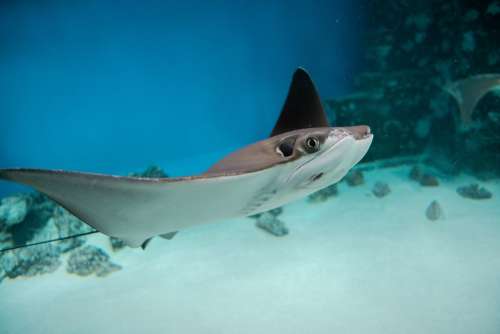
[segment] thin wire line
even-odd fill
[[[87,232],[61,238],[43,241],[35,243],[28,244],[16,246],[8,248],[1,249],[0,252],[4,252],[17,249],[33,246],[43,244],[59,241],[75,238],[79,237],[96,233],[100,232],[96,230],[93,231]]]

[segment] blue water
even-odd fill
[[[279,114],[293,71],[301,65],[311,73],[334,126],[369,124],[374,138],[367,154],[339,183],[262,214],[211,222],[204,216],[187,228],[177,228],[185,210],[205,213],[212,206],[218,214],[238,203],[239,189],[222,187],[179,201],[168,196],[168,186],[157,198],[134,190],[98,194],[101,203],[73,211],[85,219],[84,223],[40,193],[5,195],[31,190],[0,180],[0,334],[7,333],[218,333],[374,333],[499,334],[500,280],[500,96],[490,86],[474,108],[462,108],[493,78],[499,78],[500,0],[478,1],[218,1],[0,0],[0,167],[51,168],[126,175],[156,164],[172,176],[198,174],[229,152],[268,136]],[[89,234],[94,218],[104,225],[124,224],[132,230],[162,223],[171,238],[153,237],[145,250],[126,247],[122,240],[103,233]],[[275,194],[294,197],[294,182],[297,177],[324,177],[311,168],[329,160],[321,158],[296,168],[282,189],[280,181],[254,190],[244,208],[265,204]],[[327,152],[341,160],[330,168],[339,173],[350,155],[347,145]],[[128,207],[118,205],[103,209],[102,204],[112,203],[120,197]],[[217,199],[217,204],[205,205],[205,198]]]
[[[315,80],[322,96],[329,97],[345,94],[359,65],[359,33],[363,27],[360,5],[355,2],[325,1],[224,2],[186,1],[121,1],[119,5],[111,1],[52,1],[39,3],[30,1],[4,2],[0,5],[0,37],[2,48],[0,59],[0,168],[11,167],[53,168],[123,174],[144,168],[151,163],[161,164],[170,174],[181,175],[201,172],[226,153],[268,135],[280,111],[293,70],[299,65],[307,68]],[[1,181],[0,195],[24,189]]]

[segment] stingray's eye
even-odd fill
[[[318,151],[320,147],[320,144],[318,138],[312,136],[305,139],[304,146],[305,150],[309,153],[313,153]]]
[[[288,141],[284,141],[278,145],[277,150],[283,157],[288,157],[292,155],[293,154],[294,146],[293,142]]]

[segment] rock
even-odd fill
[[[72,273],[81,276],[87,276],[94,274],[99,277],[103,277],[108,275],[113,272],[121,269],[121,266],[111,262],[108,255],[101,249],[94,246],[88,245],[73,251],[68,259],[66,269],[68,273]]]
[[[14,246],[14,245],[11,234],[7,231],[0,228],[0,249],[10,248],[10,247]]]
[[[56,239],[90,231],[92,229],[41,193],[32,193],[26,195],[18,196],[16,200],[1,201],[5,212],[24,212],[16,217],[17,223],[11,226],[0,234],[2,248]],[[60,255],[82,245],[85,241],[84,237],[63,240],[41,245],[27,247],[13,250],[0,254],[0,263],[6,277],[13,278],[20,276],[31,276],[54,272],[61,264]]]
[[[416,165],[412,167],[409,174],[409,178],[418,182],[419,182],[423,174],[423,172],[420,166],[418,165]]]
[[[492,198],[492,193],[485,188],[481,186],[480,188],[478,184],[472,184],[468,186],[457,187],[457,193],[461,196],[466,198],[475,199],[488,199]]]
[[[424,172],[422,168],[418,165],[416,165],[410,170],[409,177],[409,178],[420,183],[420,185],[425,186],[438,186],[439,182],[437,178],[433,175],[427,172]]]
[[[0,203],[0,222],[7,226],[11,226],[22,222],[25,218],[27,214],[28,210],[28,201],[25,195],[16,195],[8,197],[2,199]]]
[[[432,201],[426,210],[426,216],[429,220],[434,221],[435,221],[441,218],[443,214],[443,211],[439,203],[435,200],[433,201]]]
[[[53,202],[46,196],[37,192],[9,198],[2,201],[4,217],[16,218],[9,222],[16,222],[0,232],[0,243],[3,248],[65,237],[93,229],[83,223]],[[0,254],[1,266],[6,277],[13,278],[20,276],[31,276],[54,272],[61,264],[60,255],[83,244],[84,238],[74,238],[51,243],[17,249]]]
[[[438,179],[434,176],[430,174],[423,174],[420,179],[419,181],[420,185],[425,186],[438,186],[439,184],[439,183]]]
[[[53,215],[55,209],[58,205],[46,196],[37,192],[24,195],[27,200],[28,206],[28,211],[22,222],[19,223],[12,226],[8,230],[10,234],[14,245],[23,245],[34,239],[45,227],[50,219]],[[39,236],[36,241],[42,241]],[[46,231],[42,233],[49,233]]]
[[[318,191],[308,196],[308,201],[314,203],[327,201],[326,200],[337,195],[338,193],[338,189],[337,184],[333,184]]]
[[[122,240],[118,238],[113,237],[109,237],[110,245],[111,243],[112,250],[116,252],[116,251],[120,250],[126,246],[125,242]]]
[[[11,212],[15,211],[19,212],[18,208],[22,207],[23,214],[18,216],[17,223],[9,226],[6,230],[0,227],[0,242],[2,248],[30,243],[55,239],[92,231],[93,229],[75,217],[44,195],[37,192],[18,196],[16,201],[3,201],[4,212]],[[59,241],[53,245],[59,248],[59,252],[65,252],[79,246],[85,242],[85,237],[80,237]]]
[[[44,229],[39,233],[42,234],[43,230],[52,229],[53,238],[61,238],[80,234],[93,231],[93,228],[87,225],[71,214],[66,210],[58,205],[54,210],[53,217],[49,219]],[[86,240],[85,236],[59,241],[56,244],[60,251],[63,253],[67,252],[84,244]],[[39,239],[38,234],[35,239]],[[48,238],[44,240],[49,240]]]
[[[390,188],[388,184],[384,182],[376,182],[372,190],[372,192],[376,197],[380,198],[384,197],[390,193],[391,192]]]
[[[61,264],[59,257],[60,253],[58,249],[51,244],[41,245],[23,248],[8,251],[2,254],[0,258],[0,268],[3,268],[6,277],[13,278],[20,276],[31,276],[54,272]]]
[[[129,176],[137,177],[150,178],[167,178],[168,176],[161,167],[153,165],[149,166],[146,170],[142,172],[138,172],[129,174]]]
[[[345,177],[345,179],[349,186],[356,186],[360,185],[364,183],[364,177],[362,172],[358,170],[351,170]]]
[[[275,236],[281,236],[288,235],[289,231],[282,221],[272,214],[268,212],[264,212],[257,218],[256,226],[270,233]]]

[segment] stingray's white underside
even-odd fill
[[[87,175],[71,174],[66,175],[40,174],[32,175],[28,172],[18,175],[16,181],[27,183],[48,195],[85,222],[105,234],[123,239],[130,246],[137,247],[150,237],[179,230],[194,225],[207,223],[232,217],[243,216],[241,212],[263,187],[272,182],[279,173],[279,168],[254,173],[237,175],[195,179],[183,181],[168,181],[152,179],[126,179],[94,175],[91,181]]]
[[[341,179],[353,165],[357,163],[365,154],[371,142],[371,138],[357,141],[351,137],[347,137],[337,144],[329,156],[334,161],[328,171],[328,184],[319,184],[314,187],[296,185],[290,176],[297,172],[298,165],[289,162],[255,172],[239,174],[186,179],[144,179],[117,177],[102,175],[65,172],[50,173],[33,170],[6,170],[2,176],[15,181],[30,185],[45,193],[65,207],[78,217],[101,232],[122,239],[130,246],[139,246],[150,237],[183,229],[190,226],[212,222],[235,217],[240,217],[264,211],[274,208],[306,195]]]

